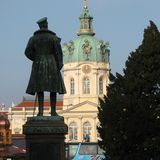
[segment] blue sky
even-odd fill
[[[78,18],[82,10],[83,4],[83,0],[26,0],[0,0],[0,17],[1,22],[0,29],[0,104],[5,103],[7,107],[13,102],[16,104],[21,102],[23,96],[26,96],[25,92],[30,74],[31,68],[31,63],[24,55],[24,51],[29,38],[38,27],[36,21],[44,16],[48,17],[49,29],[53,30],[58,36],[62,38],[62,44],[76,38],[76,34],[79,29],[79,20]],[[149,25],[149,20],[154,21],[158,28],[160,25],[160,12],[159,8],[160,4],[160,0],[89,0],[89,9],[94,18],[93,25],[97,38],[110,42],[111,48],[111,53],[110,57],[111,69],[113,73],[117,72],[122,73],[125,63],[130,52],[135,50],[141,43],[144,29]]]

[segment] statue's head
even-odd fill
[[[37,21],[37,25],[38,24],[40,29],[44,29],[42,28],[47,29],[48,27],[47,17],[45,17],[40,19]]]

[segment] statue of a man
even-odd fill
[[[62,77],[60,71],[62,69],[63,65],[63,56],[61,47],[60,43],[61,39],[57,37],[55,33],[49,30],[48,29],[48,25],[47,18],[45,17],[36,22],[38,24],[40,29],[35,32],[33,36],[29,39],[29,41],[25,50],[25,55],[32,61],[33,61],[31,74],[28,86],[26,92],[27,93],[33,95],[37,92],[38,97],[39,111],[37,116],[43,116],[44,98],[44,91],[46,91],[50,92],[50,96],[51,114],[53,116],[57,116],[56,109],[56,93],[62,94],[66,93],[66,91]]]

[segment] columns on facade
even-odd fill
[[[93,82],[95,83],[94,86],[95,86],[94,91],[94,93],[97,97],[98,93],[98,69],[93,72],[94,77]]]
[[[79,119],[79,124],[78,137],[78,141],[81,142],[83,141],[83,129],[82,118],[84,117],[80,116]]]
[[[76,74],[77,78],[77,82],[78,80],[77,84],[79,84],[75,86],[77,87],[76,90],[77,88],[76,93],[78,97],[78,99],[77,103],[80,103],[80,98],[82,94],[82,87],[80,88],[81,85],[80,84],[82,83],[80,77],[81,77],[80,74],[81,76],[80,69],[78,69]]]
[[[97,125],[96,121],[97,117],[95,115],[93,118],[93,123],[94,121],[93,126],[93,132],[92,130],[93,136],[93,141],[97,141]]]

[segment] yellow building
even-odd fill
[[[63,53],[64,66],[63,68],[64,80],[67,92],[62,99],[57,100],[57,110],[58,114],[64,117],[65,122],[68,126],[69,131],[66,137],[66,141],[79,142],[87,140],[92,141],[97,141],[98,136],[97,131],[98,119],[97,117],[98,109],[97,109],[99,97],[103,97],[104,94],[106,94],[106,87],[109,81],[109,43],[102,40],[97,39],[93,30],[92,23],[93,18],[89,11],[87,4],[84,3],[83,9],[81,14],[79,18],[80,22],[80,28],[75,39],[69,42],[64,44],[62,49]],[[24,100],[21,104],[9,109],[9,117],[13,134],[22,134],[22,125],[26,122],[26,118],[33,115],[34,105],[34,101]],[[45,104],[45,115],[49,115],[50,109],[49,104]],[[38,110],[36,106],[35,113],[36,114]],[[28,105],[24,105],[26,102]],[[30,101],[30,105],[28,104]]]
[[[64,117],[65,121],[69,128],[69,133],[67,137],[67,141],[84,141],[88,136],[90,141],[97,141],[97,130],[96,130],[98,122],[97,114],[98,110],[97,109],[98,101],[99,97],[103,97],[103,94],[106,94],[106,87],[108,83],[109,63],[109,44],[101,40],[96,40],[95,34],[93,30],[92,23],[93,18],[89,11],[88,6],[84,3],[83,9],[81,14],[79,18],[80,22],[80,28],[78,32],[75,40],[69,42],[64,44],[63,49],[64,57],[63,55],[64,61],[64,80],[66,87],[68,93],[64,95],[63,102],[63,109],[61,113]]]

